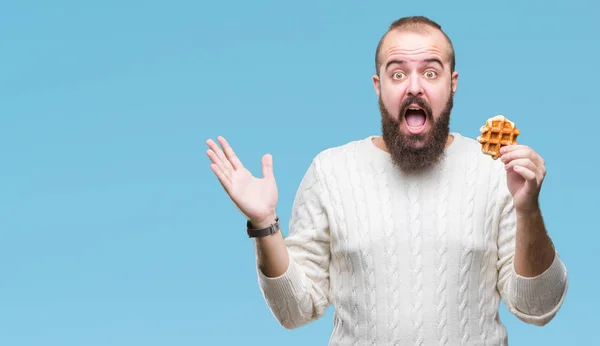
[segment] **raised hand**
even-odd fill
[[[250,171],[246,169],[225,138],[220,136],[216,138],[222,147],[223,151],[211,138],[206,141],[209,148],[206,153],[212,162],[210,167],[231,199],[237,207],[252,223],[254,227],[259,228],[268,226],[276,218],[275,211],[278,200],[278,192],[273,172],[273,163],[272,156],[267,154],[262,157],[262,178],[258,178],[253,176]]]
[[[542,157],[528,146],[524,145],[509,145],[501,149],[501,160],[505,165],[507,172],[507,182],[510,192],[513,196],[517,212],[531,212],[536,211],[539,207],[539,196],[542,184],[546,174],[546,169],[544,161]]]

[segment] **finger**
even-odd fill
[[[209,147],[216,155],[222,163],[222,165],[218,165],[225,171],[230,171],[226,173],[230,176],[233,169],[230,162],[228,161],[220,147],[212,139],[208,139],[210,140],[207,140],[207,144]]]
[[[529,169],[530,170],[535,172],[537,169],[537,167],[534,162],[533,163],[530,159],[524,158],[520,158],[512,160],[510,162],[506,163],[505,168],[508,170],[512,169],[515,166],[522,166]]]
[[[226,168],[224,163],[212,149],[208,149],[206,153],[208,157],[209,157],[211,161],[224,176],[229,181],[231,181],[231,171]]]
[[[230,180],[217,165],[213,163],[209,166],[218,179],[224,189],[229,193],[231,182]]]
[[[211,139],[207,139],[206,143],[211,151],[219,158],[219,162],[221,160],[220,156],[218,154],[221,150],[217,143]]]
[[[527,149],[517,149],[501,155],[501,161],[505,163],[505,164],[517,159],[528,159],[535,163],[537,167],[538,166],[543,166],[544,163],[540,156],[530,149],[526,148]]]
[[[535,163],[528,159],[516,159],[509,162],[509,163],[505,165],[505,169],[508,171],[513,170],[515,166],[520,166],[526,168],[531,171],[536,175],[537,183],[540,184],[544,177],[543,173]]]
[[[224,153],[227,158],[235,170],[243,168],[243,165],[226,139],[224,137],[220,136],[217,138],[223,148]]]
[[[527,168],[517,165],[518,166],[514,166],[513,170],[523,177],[526,181],[527,191],[528,189],[527,193],[530,194],[534,191],[536,191],[538,187],[537,178],[535,173]]]
[[[529,149],[529,147],[525,145],[519,144],[509,144],[511,145],[506,145],[501,147],[500,152],[502,154],[510,152],[517,150],[525,149],[525,150]]]
[[[274,177],[273,170],[273,160],[271,154],[267,154],[263,156],[262,161],[262,168],[263,178],[272,178]]]
[[[530,151],[526,149],[516,149],[501,155],[501,161],[507,163],[511,161],[511,160],[525,158],[530,158]]]
[[[502,157],[507,157],[509,161],[510,159],[514,159],[513,155],[516,155],[518,157],[528,157],[535,162],[537,166],[543,166],[545,163],[544,159],[535,151],[529,147],[525,145],[514,144],[502,147],[500,151]]]

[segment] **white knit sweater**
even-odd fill
[[[323,316],[330,303],[334,308],[334,325],[329,345],[504,345],[508,343],[507,332],[497,314],[501,298],[511,312],[526,323],[542,326],[552,319],[562,304],[567,288],[567,271],[558,254],[549,269],[536,278],[519,277],[513,270],[516,218],[511,196],[506,185],[506,174],[502,163],[482,154],[478,142],[453,132],[455,140],[446,150],[446,158],[438,170],[428,174],[410,177],[402,174],[393,164],[390,155],[374,146],[370,137],[325,150],[315,157],[300,185],[295,199],[286,242],[290,259],[289,269],[280,277],[268,278],[258,269],[259,286],[269,307],[282,326],[291,330]]]

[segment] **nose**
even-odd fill
[[[420,76],[417,74],[412,74],[409,79],[408,83],[408,87],[407,91],[410,96],[419,96],[423,94],[423,88],[421,82]]]

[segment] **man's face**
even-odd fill
[[[375,75],[373,79],[382,115],[382,134],[387,147],[395,163],[406,172],[416,172],[437,163],[440,159],[448,139],[450,114],[453,106],[453,96],[457,86],[458,72],[451,73],[449,54],[450,48],[442,33],[431,28],[429,33],[417,33],[405,31],[393,31],[387,35],[380,51],[381,66],[379,76]]]

